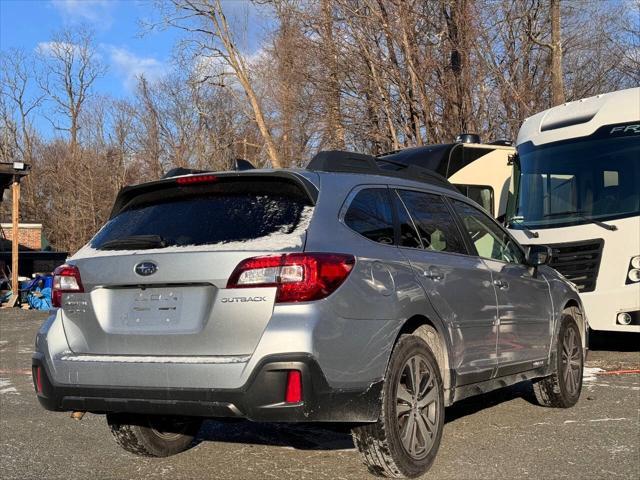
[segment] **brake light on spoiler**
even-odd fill
[[[356,259],[351,255],[331,253],[291,253],[287,254],[254,257],[243,260],[236,268],[229,279],[227,288],[277,287],[276,303],[301,302],[317,300],[327,297],[337,289],[346,279],[352,270]]]
[[[56,268],[53,273],[52,304],[53,307],[60,307],[62,295],[64,293],[82,293],[84,290],[81,280],[78,268],[72,265],[65,264]]]
[[[192,176],[178,177],[175,182],[179,185],[189,185],[209,183],[214,183],[218,181],[218,177],[214,175],[196,175]]]

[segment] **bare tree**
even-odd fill
[[[29,94],[34,73],[33,60],[20,50],[11,50],[1,55],[1,74],[2,94],[13,106],[17,119],[15,119],[22,140],[16,143],[16,147],[20,152],[22,159],[28,163],[33,161],[33,137],[34,133],[31,121],[32,114],[42,103],[44,95],[40,94]]]
[[[53,103],[56,112],[66,118],[68,126],[60,126],[57,121],[53,122],[56,129],[68,131],[71,153],[75,155],[78,143],[79,119],[86,101],[95,82],[106,70],[97,57],[93,44],[93,37],[90,31],[83,29],[76,30],[66,30],[54,36],[52,41],[39,45],[39,52],[43,62],[43,70],[39,81],[42,89]]]
[[[247,60],[238,47],[222,7],[220,0],[170,0],[175,7],[175,13],[167,15],[164,20],[166,24],[192,33],[191,41],[195,44],[198,55],[220,59],[233,73],[242,87],[253,112],[255,121],[263,138],[272,166],[277,169],[283,166],[271,132],[266,120],[260,100],[254,88]]]

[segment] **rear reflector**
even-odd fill
[[[188,185],[208,183],[214,183],[219,179],[214,175],[197,175],[195,176],[180,177],[176,179],[176,183],[180,185]]]
[[[52,306],[57,308],[61,306],[62,293],[82,293],[84,290],[81,280],[78,268],[72,265],[68,265],[64,264],[56,268],[53,273]]]
[[[334,292],[347,278],[356,262],[352,255],[329,253],[292,253],[288,254],[248,258],[240,263],[229,278],[227,288],[277,287],[276,303],[311,301],[322,299]]]
[[[34,385],[36,389],[36,393],[42,393],[42,379],[41,368],[40,366],[36,366],[35,368],[34,366],[32,373],[33,375]]]
[[[301,372],[297,370],[288,370],[285,398],[285,403],[298,403],[302,401],[302,393]]]

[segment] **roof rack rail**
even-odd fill
[[[446,178],[431,170],[414,165],[408,165],[401,163],[377,158],[373,156],[355,152],[332,150],[330,151],[322,151],[315,155],[306,167],[306,170],[343,173],[359,173],[395,177],[427,183],[440,187],[458,191]]]

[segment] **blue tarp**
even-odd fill
[[[44,276],[38,275],[31,281],[23,283],[21,290],[21,295],[24,302],[25,300],[32,309],[43,310],[48,310],[52,308],[51,303],[51,290],[53,278],[51,275]]]

